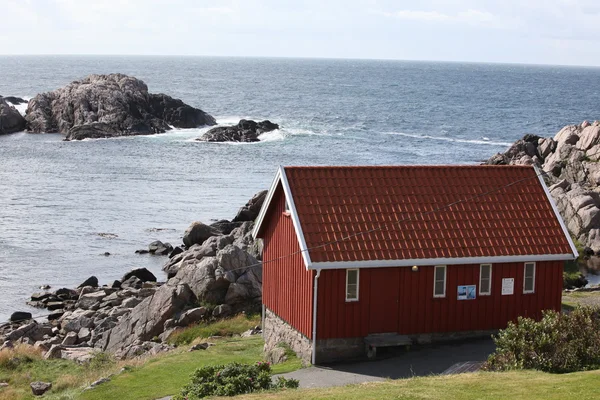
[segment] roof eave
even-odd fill
[[[314,262],[310,265],[309,269],[317,270],[324,269],[370,268],[401,267],[447,265],[491,264],[519,262],[565,261],[576,259],[573,254],[540,254],[538,255],[497,256],[473,257],[451,258],[408,259],[400,260],[375,260],[353,261],[319,262]]]

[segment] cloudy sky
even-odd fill
[[[600,0],[433,0],[414,1],[395,0],[307,0],[303,1],[267,0],[0,0],[2,27],[0,34],[0,54],[124,54],[359,58],[583,65],[600,66],[600,30],[596,26],[600,18]]]

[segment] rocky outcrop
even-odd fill
[[[137,342],[149,341],[164,332],[164,323],[183,310],[185,306],[194,302],[196,298],[187,283],[170,282],[160,287],[153,295],[147,298],[134,308],[126,318],[122,318],[111,330],[105,332],[100,345],[101,349],[111,352],[129,352],[129,348]]]
[[[244,206],[240,208],[237,214],[232,221],[234,222],[245,221],[254,221],[258,216],[268,192],[269,191],[265,190],[255,194]]]
[[[198,141],[215,142],[255,142],[259,141],[258,137],[264,133],[279,129],[278,125],[267,120],[260,122],[249,120],[240,120],[237,125],[228,127],[220,127],[212,128],[201,137],[197,139]]]
[[[6,99],[0,96],[0,134],[8,134],[25,130],[26,122],[22,115],[12,105],[8,103]]]
[[[582,245],[590,248],[593,252],[600,253],[600,122],[590,123],[586,121],[579,125],[570,125],[563,128],[552,138],[544,138],[532,135],[528,135],[514,143],[508,151],[494,156],[486,163],[496,165],[512,164],[523,165],[536,165],[545,173],[544,178],[549,186],[549,190],[570,232]]]
[[[260,304],[262,279],[262,266],[257,260],[239,247],[230,244],[217,252],[216,256],[203,258],[198,262],[185,264],[169,282],[173,284],[178,283],[187,283],[199,300],[218,305],[226,304],[232,307],[235,313],[242,310],[249,311]]]
[[[26,115],[28,131],[35,133],[64,133],[68,140],[78,140],[86,138],[100,138],[146,134],[162,133],[174,127],[179,128],[188,128],[206,125],[216,125],[215,119],[204,111],[192,107],[178,100],[163,94],[150,94],[145,83],[136,78],[121,74],[112,74],[108,75],[91,75],[79,81],[74,81],[65,87],[51,92],[39,94],[29,102]]]

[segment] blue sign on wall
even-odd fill
[[[458,300],[468,300],[475,299],[476,297],[476,285],[460,285],[462,286],[458,286]]]

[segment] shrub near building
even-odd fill
[[[253,365],[249,364],[233,363],[225,365],[206,366],[198,369],[192,374],[190,383],[184,387],[179,395],[174,397],[174,400],[187,400],[198,399],[210,396],[232,396],[266,390],[274,389],[293,388],[297,388],[299,383],[297,380],[279,377],[276,383],[272,383],[272,372],[270,364],[266,362],[259,362]]]
[[[494,354],[489,357],[485,366],[486,370],[501,371],[516,369],[535,369],[547,372],[563,373],[596,369],[600,368],[600,309],[587,307],[578,307],[570,313],[558,313],[554,311],[545,311],[540,322],[527,318],[519,318],[517,323],[511,323],[494,338],[497,348]]]

